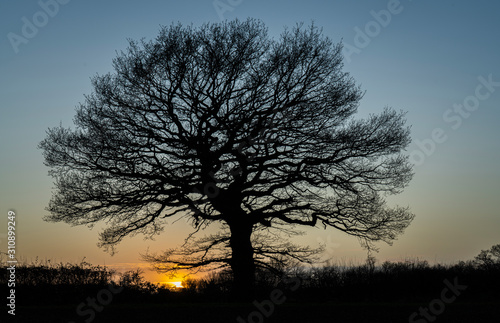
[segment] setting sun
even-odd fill
[[[174,288],[183,288],[182,283],[183,282],[177,281],[173,282],[169,282],[167,283],[176,287]]]

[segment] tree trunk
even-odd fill
[[[251,300],[253,297],[253,290],[255,279],[255,266],[253,257],[254,253],[251,241],[251,237],[253,226],[250,224],[236,223],[231,225],[230,226],[231,236],[230,241],[230,245],[232,252],[231,266],[233,274],[234,284],[233,285],[235,296],[243,300]]]

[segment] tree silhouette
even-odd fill
[[[93,92],[76,109],[75,130],[58,126],[50,129],[40,145],[57,187],[47,209],[50,213],[45,220],[92,226],[100,220],[110,224],[100,235],[100,245],[106,248],[113,247],[126,236],[140,233],[150,237],[161,232],[168,218],[188,217],[197,232],[212,224],[220,231],[196,241],[190,236],[183,249],[167,251],[163,256],[145,256],[166,270],[171,270],[216,265],[229,265],[233,273],[236,291],[247,291],[252,285],[256,267],[282,261],[288,257],[303,260],[314,254],[309,248],[294,246],[280,239],[285,235],[296,233],[296,227],[332,227],[359,238],[364,247],[373,248],[372,242],[382,240],[389,243],[409,225],[414,216],[406,208],[386,206],[382,195],[400,192],[412,177],[412,167],[403,152],[410,140],[403,113],[387,108],[379,114],[357,120],[353,119],[363,93],[349,75],[342,71],[342,44],[335,44],[313,25],[286,29],[279,39],[269,38],[262,22],[250,19],[205,25],[197,28],[174,25],[163,27],[155,41],[131,41],[127,50],[119,53],[113,62],[114,73],[92,78]]]
[[[484,268],[490,268],[495,266],[499,266],[500,268],[500,244],[498,244],[493,246],[488,250],[481,250],[481,252],[475,257],[473,262],[477,265]]]

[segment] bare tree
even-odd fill
[[[488,250],[481,250],[481,251],[474,259],[473,263],[480,267],[485,268],[490,268],[496,266],[500,266],[500,244],[498,244],[493,246]]]
[[[167,270],[215,265],[229,265],[233,272],[236,290],[248,290],[253,282],[256,265],[264,265],[292,256],[299,260],[307,259],[314,251],[292,245],[279,239],[299,227],[332,227],[359,238],[363,245],[370,248],[373,242],[382,240],[389,243],[409,225],[414,216],[406,208],[386,206],[383,196],[400,192],[412,178],[412,167],[403,153],[410,141],[404,113],[387,108],[381,113],[357,120],[353,118],[363,93],[349,75],[342,71],[342,44],[335,44],[313,25],[288,29],[277,39],[268,37],[266,28],[261,22],[250,19],[194,27],[175,25],[163,27],[155,41],[131,41],[127,50],[118,54],[113,63],[115,73],[93,77],[93,93],[76,109],[75,129],[60,127],[50,128],[40,146],[57,188],[49,204],[47,220],[92,226],[100,220],[110,224],[100,235],[100,245],[106,248],[114,246],[127,236],[140,233],[150,237],[161,232],[167,219],[178,216],[189,218],[197,232],[212,224],[219,232],[160,256],[148,255],[149,259]]]

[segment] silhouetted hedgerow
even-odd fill
[[[482,299],[487,300],[499,299],[498,292],[500,288],[500,266],[495,263],[481,263],[477,261],[460,262],[454,265],[431,265],[418,259],[399,262],[384,262],[380,266],[360,265],[356,266],[332,265],[311,268],[301,267],[285,268],[280,276],[268,270],[261,270],[256,274],[255,299],[264,299],[272,290],[279,289],[285,292],[289,301],[326,302],[334,301],[343,302],[389,301],[404,302],[427,302],[438,296],[444,286],[445,279],[452,283],[455,279],[462,285],[467,285],[467,290],[463,293],[462,300]],[[123,288],[113,301],[119,303],[205,302],[226,302],[232,300],[231,291],[232,274],[229,270],[212,273],[203,278],[196,279],[190,278],[183,281],[184,289],[172,289],[146,281],[141,270],[130,271],[121,274],[102,266],[95,266],[83,261],[79,264],[51,264],[49,260],[42,264],[37,261],[31,264],[21,264],[16,267],[16,292],[23,297],[24,302],[28,301],[34,304],[56,303],[63,304],[77,304],[110,285]],[[8,271],[3,264],[0,283],[6,286],[8,279]],[[291,290],[288,282],[293,281],[300,282]]]

